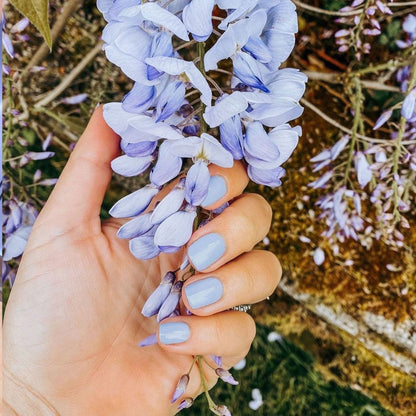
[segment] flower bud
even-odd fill
[[[189,382],[190,378],[188,374],[184,374],[186,375],[182,375],[178,382],[178,383],[172,397],[171,402],[172,403],[173,403],[183,395],[186,389]]]
[[[142,310],[142,314],[147,317],[150,317],[158,313],[161,307],[170,294],[173,283],[175,279],[175,274],[172,272],[168,272],[164,277],[159,285],[156,289],[149,297],[145,303]]]
[[[230,372],[222,368],[217,368],[215,371],[215,372],[221,380],[228,383],[232,385],[236,385],[240,384],[235,380]]]

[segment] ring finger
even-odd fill
[[[281,266],[275,255],[271,252],[260,250],[255,250],[244,254],[211,273],[198,273],[187,280],[183,288],[183,294],[182,298],[186,306],[194,315],[205,316],[227,310],[239,304],[252,304],[260,301],[273,293],[281,277]]]

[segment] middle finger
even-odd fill
[[[249,251],[260,241],[266,236],[269,230],[272,216],[272,212],[270,206],[264,198],[257,194],[244,194],[237,199],[217,217],[202,227],[195,231],[188,244],[188,256],[191,263],[197,271],[209,272],[214,270],[243,253]]]

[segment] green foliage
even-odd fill
[[[400,20],[399,19],[395,19],[390,22],[387,26],[384,32],[380,35],[379,39],[379,43],[384,46],[388,46],[390,48],[389,49],[393,50],[397,48],[396,44],[396,40],[399,39],[402,32],[402,24]]]
[[[346,1],[342,0],[326,0],[325,3],[325,9],[333,11],[337,11],[346,6],[347,5]]]
[[[34,24],[41,33],[45,40],[49,48],[52,49],[52,42],[50,29],[48,16],[49,0],[11,0],[11,2],[15,8],[21,12],[25,16]]]
[[[347,387],[342,387],[331,381],[326,381],[322,375],[315,369],[313,357],[292,343],[285,340],[278,342],[267,342],[268,328],[258,326],[258,334],[246,359],[248,365],[241,371],[231,370],[235,378],[241,383],[237,386],[231,386],[219,381],[217,385],[212,391],[212,396],[218,404],[226,404],[233,415],[238,416],[374,416],[392,416],[389,412],[383,409],[379,404],[360,393]],[[189,410],[184,411],[184,415],[193,416],[212,416],[206,405],[203,394]],[[249,405],[253,388],[260,389],[263,399],[263,405],[256,411],[250,410]]]

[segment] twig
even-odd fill
[[[47,105],[64,91],[73,81],[85,68],[95,57],[102,49],[103,43],[100,41],[81,61],[62,81],[60,84],[47,94],[48,95],[36,103],[34,107],[38,109]]]
[[[302,2],[298,0],[292,0],[295,5],[302,9],[320,14],[331,16],[338,16],[336,17],[343,16],[354,16],[361,13],[363,9],[364,8],[360,8],[352,11],[339,12],[341,11],[331,11],[309,5]]]
[[[347,134],[352,135],[352,130],[342,125],[324,113],[318,108],[314,105],[305,99],[303,97],[300,101],[301,104],[315,112],[319,116],[330,124]],[[371,143],[380,143],[385,144],[386,140],[365,136],[357,133],[356,137],[364,141]]]
[[[52,44],[56,41],[59,35],[64,28],[67,23],[68,19],[72,14],[81,4],[83,0],[69,0],[64,6],[62,12],[57,19],[51,30],[51,34]],[[34,66],[38,65],[49,53],[49,49],[46,43],[42,43],[42,44],[30,61],[24,69],[21,74],[22,80],[26,79],[29,73],[30,69]]]
[[[344,79],[342,77],[343,74],[334,72],[330,73],[311,71],[304,71],[308,78],[312,80],[318,80],[330,83],[339,84],[344,83]],[[386,85],[377,81],[363,80],[361,82],[364,87],[368,89],[377,90],[389,91],[394,92],[400,92],[400,88]]]

